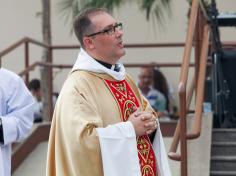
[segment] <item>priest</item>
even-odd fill
[[[62,176],[66,175],[83,176],[169,176],[170,172],[157,117],[155,113],[147,101],[141,94],[131,77],[127,74],[123,65],[119,60],[125,53],[122,37],[123,36],[122,23],[116,21],[105,9],[93,8],[84,11],[75,18],[74,25],[74,31],[81,45],[80,52],[71,72],[64,84],[57,101],[52,121],[49,142],[47,160],[47,176]],[[156,137],[153,144],[150,141],[148,135],[157,129]]]

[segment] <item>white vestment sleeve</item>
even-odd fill
[[[158,127],[156,131],[155,137],[153,143],[153,147],[157,160],[158,176],[171,176],[171,172],[170,169],[166,152],[162,136],[161,131],[159,125],[159,121],[158,123]]]
[[[15,86],[12,91],[7,100],[7,113],[1,116],[2,120],[3,129],[4,141],[4,145],[7,145],[13,142],[15,142],[25,138],[28,135],[33,124],[33,110],[35,103],[35,102],[30,92],[29,92],[22,79],[18,78],[19,79],[15,81],[14,86]]]
[[[0,176],[4,176],[4,168],[3,165],[4,167],[3,163],[2,165],[3,161],[2,151],[0,147]]]
[[[112,125],[107,126],[109,127],[103,128],[97,128],[97,129],[100,145],[102,157],[104,176],[140,176],[141,174],[139,163],[136,138],[135,132],[133,126],[131,122],[127,121],[128,122],[122,122]]]

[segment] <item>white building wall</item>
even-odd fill
[[[170,42],[184,42],[185,40],[187,28],[187,15],[188,5],[186,0],[173,0],[171,7],[172,13],[171,18],[165,18],[164,27],[157,23],[155,27],[152,22],[147,22],[145,18],[145,13],[140,11],[135,0],[125,3],[119,8],[115,10],[113,16],[119,21],[123,22],[124,26],[124,43],[147,43]],[[22,1],[16,0],[0,0],[0,19],[1,23],[0,34],[0,51],[1,51],[18,40],[26,36],[42,41],[41,26],[41,18],[36,16],[41,10],[41,1],[31,0],[26,0]],[[153,48],[151,49],[127,49],[127,55],[121,60],[125,63],[143,63],[156,62],[160,63],[165,62],[182,62],[183,48],[171,48],[159,49]],[[52,14],[52,42],[54,45],[67,44],[78,44],[75,36],[70,33],[71,27],[69,23],[65,23],[65,19],[62,18],[58,11],[58,0],[51,0]],[[24,56],[23,54],[24,48],[23,46],[12,53],[4,57],[2,64],[5,67],[16,72],[20,72],[24,66]],[[73,64],[77,56],[78,50],[56,51],[53,53],[55,63]],[[174,68],[163,68],[162,70],[167,77],[168,81],[173,85],[175,92],[179,78],[179,69]],[[63,71],[56,69],[54,71],[54,91],[59,91],[69,71],[68,69]],[[236,6],[236,0],[228,0],[226,1],[217,1],[219,8],[223,10],[234,11]],[[30,44],[30,64],[41,58],[41,48]],[[234,40],[235,32],[235,28],[223,32],[223,38],[230,41]],[[138,69],[128,69],[128,72],[137,80]],[[39,77],[39,67],[31,74],[31,78]]]

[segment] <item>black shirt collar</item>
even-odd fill
[[[100,60],[95,59],[96,61],[105,67],[109,69],[111,69],[118,72],[119,70],[118,65],[117,64],[113,65],[102,61]]]

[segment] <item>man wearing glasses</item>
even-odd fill
[[[124,66],[118,61],[125,53],[122,37],[123,36],[122,23],[119,23],[103,9],[93,8],[86,10],[76,17],[74,23],[74,31],[81,44],[80,52],[71,72],[64,84],[58,99],[55,109],[51,127],[47,161],[47,176],[59,175],[98,176],[169,176],[170,173],[163,142],[156,115],[147,101],[140,93],[137,87],[129,75],[126,74]],[[156,128],[158,130],[153,146],[150,141],[148,135],[152,133]]]

